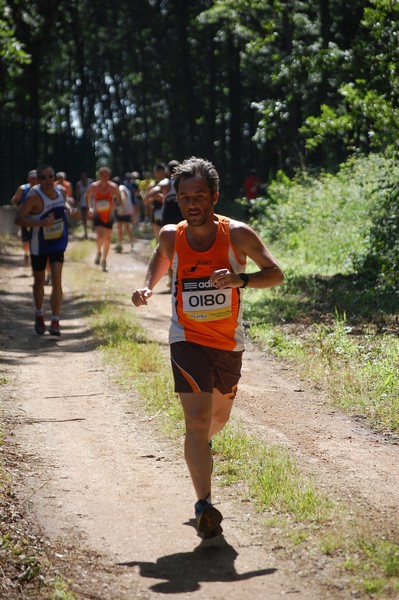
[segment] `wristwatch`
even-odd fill
[[[248,285],[249,281],[249,276],[245,273],[240,273],[239,276],[243,283],[243,285],[239,287],[244,288]]]

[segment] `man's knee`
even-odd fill
[[[195,432],[207,431],[211,418],[210,411],[197,411],[194,413],[185,413],[185,419],[186,429]]]
[[[44,285],[45,277],[45,270],[41,271],[34,271],[33,276],[34,281],[33,282],[34,287],[39,287],[43,285]]]
[[[228,421],[230,413],[219,413],[221,412],[214,414],[212,417],[212,421],[215,425],[216,422],[218,424],[220,428],[224,427]]]

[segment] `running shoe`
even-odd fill
[[[115,251],[118,253],[121,253],[123,248],[122,249],[122,245],[121,244],[117,244],[115,247]]]
[[[44,284],[47,285],[51,285],[51,276],[50,274],[46,274]]]
[[[209,539],[217,536],[221,534],[223,530],[220,524],[223,519],[222,513],[211,504],[205,500],[198,500],[195,505],[195,514],[197,522],[198,534],[204,539]]]
[[[97,253],[94,263],[94,264],[99,265],[101,260],[101,253],[99,253],[101,252]]]
[[[59,321],[57,320],[52,320],[50,326],[49,330],[50,334],[56,336],[60,336],[61,334]]]
[[[35,323],[34,328],[36,332],[38,335],[42,335],[45,333],[46,329],[43,316],[36,316],[35,319]]]
[[[101,263],[102,269],[103,272],[107,272],[107,267],[106,262],[104,259]]]

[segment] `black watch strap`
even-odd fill
[[[245,273],[240,273],[239,276],[243,283],[243,285],[239,287],[243,288],[247,287],[247,286],[249,282],[249,276]]]

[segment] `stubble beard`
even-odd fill
[[[199,227],[204,225],[207,221],[206,217],[203,215],[197,215],[199,216],[192,217],[188,217],[186,218],[187,222],[190,227]]]

